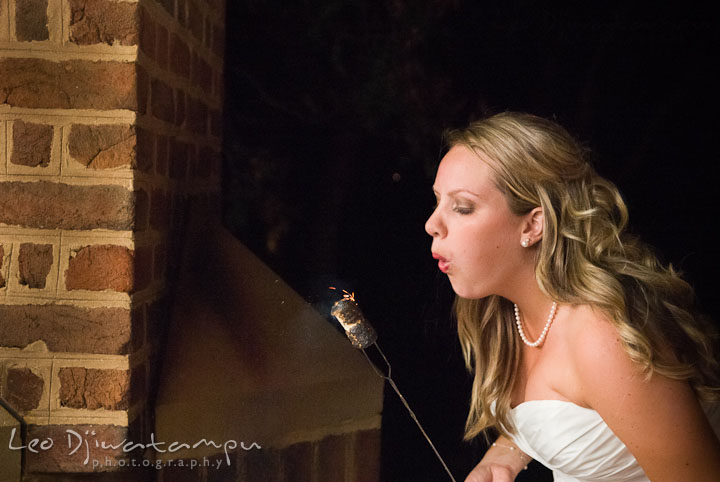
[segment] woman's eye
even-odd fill
[[[470,214],[473,212],[473,208],[471,206],[459,205],[454,205],[452,210],[459,214],[465,215]]]

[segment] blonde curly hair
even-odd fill
[[[720,366],[714,354],[714,344],[717,340],[713,325],[696,314],[694,291],[671,267],[662,266],[648,246],[625,231],[628,220],[627,208],[616,186],[598,175],[587,160],[587,152],[562,127],[551,121],[528,114],[505,112],[470,124],[467,128],[446,133],[448,147],[462,145],[490,160],[496,186],[504,195],[512,212],[519,215],[541,206],[544,213],[544,232],[535,263],[535,275],[539,288],[549,297],[561,303],[590,305],[601,310],[614,325],[630,358],[640,366],[648,377],[654,372],[673,379],[688,381],[701,399],[720,399]],[[512,389],[519,365],[522,344],[515,330],[512,303],[498,295],[476,300],[456,298],[455,305],[459,337],[468,369],[475,373],[465,437],[469,440],[491,426],[503,433],[513,430],[508,418]]]

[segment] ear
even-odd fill
[[[541,240],[543,236],[544,218],[544,213],[542,207],[536,207],[524,216],[522,224],[521,239],[525,239],[529,240],[529,246],[533,245]]]

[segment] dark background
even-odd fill
[[[334,296],[328,285],[354,291],[362,308],[379,333],[379,341],[392,364],[394,378],[459,481],[463,479],[485,451],[482,441],[461,442],[471,381],[463,366],[450,309],[452,290],[430,256],[430,239],[422,228],[434,202],[431,187],[442,149],[441,131],[501,110],[519,110],[554,118],[594,151],[597,171],[617,183],[630,207],[631,229],[656,247],[662,258],[680,268],[696,288],[703,309],[718,320],[718,224],[717,80],[708,73],[716,69],[716,25],[708,8],[686,3],[603,2],[603,6],[558,6],[536,2],[315,0],[300,2],[229,0],[225,126],[224,216],[226,225],[309,301],[326,313]],[[447,476],[393,392],[387,387],[383,423],[383,482],[447,480]],[[547,480],[548,474],[540,467],[532,467],[517,480]]]

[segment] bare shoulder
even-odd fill
[[[720,475],[720,444],[712,431],[691,387],[685,381],[672,379],[656,373],[646,373],[639,364],[631,359],[622,342],[618,329],[602,313],[589,307],[576,307],[575,317],[567,330],[567,337],[573,341],[567,344],[568,355],[579,390],[579,402],[597,411],[612,430],[625,444],[637,459],[651,480],[717,480],[704,475],[698,478],[704,468],[710,470],[713,477]]]
[[[573,341],[568,344],[570,357],[573,363],[577,368],[578,375],[581,379],[588,378],[598,381],[605,379],[609,368],[613,368],[612,375],[616,376],[630,376],[638,373],[639,368],[633,363],[624,347],[618,330],[602,312],[589,306],[573,307],[573,318],[568,325],[568,337]],[[601,375],[600,380],[596,378]]]
[[[657,375],[652,376],[638,363],[632,360],[622,341],[618,328],[601,312],[588,306],[576,307],[576,315],[568,334],[574,340],[568,347],[569,356],[577,382],[585,404],[598,410],[605,406],[628,410],[637,405],[642,405],[648,401],[644,395],[661,393],[674,400],[694,398],[694,394],[686,383],[674,381]],[[634,408],[643,409],[647,407],[641,406]]]

